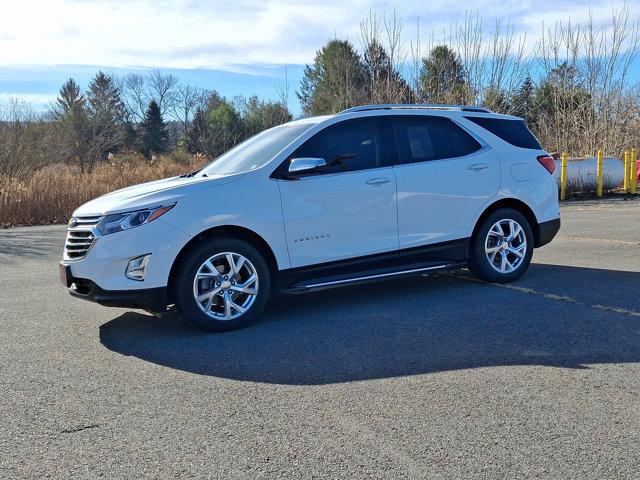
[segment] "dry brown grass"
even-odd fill
[[[98,165],[90,172],[81,173],[77,167],[60,165],[50,166],[37,170],[26,178],[0,177],[0,226],[40,225],[66,222],[75,208],[92,199],[109,192],[135,184],[183,174],[200,168],[206,161],[203,157],[179,156],[163,156],[153,160],[146,160],[138,155],[120,157],[116,161]]]

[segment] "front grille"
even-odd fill
[[[65,244],[64,255],[64,260],[78,260],[85,257],[89,249],[99,235],[99,233],[96,227],[102,217],[76,217],[69,222]]]

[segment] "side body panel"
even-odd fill
[[[233,183],[198,191],[181,200],[171,212],[171,217],[167,214],[166,222],[174,226],[192,237],[212,228],[222,226],[238,226],[249,230],[261,237],[272,249],[279,269],[288,268],[290,264],[283,224],[280,196],[277,182],[269,180],[259,170],[245,175],[239,180]]]
[[[492,204],[503,199],[517,199],[526,204],[533,212],[538,223],[541,223],[559,218],[560,212],[558,201],[558,191],[556,181],[536,159],[541,155],[547,155],[546,151],[521,148],[510,145],[486,130],[461,116],[459,123],[473,133],[483,138],[496,154],[500,161],[500,187],[495,196],[483,202],[479,202],[477,210],[467,227],[468,234],[471,235],[478,219],[485,210]]]
[[[469,236],[468,226],[472,221],[480,205],[496,195],[500,186],[500,163],[495,153],[488,148],[464,157],[438,160],[395,166],[398,185],[398,227],[400,249],[464,238]]]
[[[396,251],[398,247],[395,198],[396,184],[392,167],[383,168],[308,177],[293,181],[281,180],[276,181],[280,188],[285,228],[292,268],[385,252]]]

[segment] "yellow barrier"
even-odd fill
[[[597,152],[597,197],[602,197],[603,193],[603,153],[600,149]]]
[[[561,187],[560,196],[561,200],[565,200],[566,196],[567,175],[567,171],[568,153],[564,151],[561,156]]]
[[[630,173],[630,165],[629,152],[625,150],[624,155],[624,179],[623,188],[628,194],[630,187],[629,183]]]
[[[630,193],[635,195],[637,187],[637,167],[636,163],[637,157],[637,153],[636,148],[632,148],[631,152],[630,167],[630,176],[629,180],[630,186]]]

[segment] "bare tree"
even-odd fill
[[[0,107],[0,177],[5,176],[19,177],[42,166],[51,161],[50,157],[59,158],[49,146],[60,146],[60,138],[56,139],[51,130],[51,122],[45,122],[41,115],[36,114],[28,104],[13,98]]]
[[[395,11],[389,16],[385,15],[381,18],[372,10],[367,18],[361,21],[359,37],[364,54],[364,64],[367,76],[367,86],[368,102],[373,103],[406,103],[411,101],[412,95],[411,88],[402,75],[402,68],[406,59],[405,42],[402,34],[403,28],[402,20],[397,17]]]
[[[278,97],[280,103],[284,108],[288,110],[289,100],[289,90],[290,92],[289,86],[287,65],[285,63],[284,68],[284,79],[282,83],[276,87],[276,93]]]
[[[137,123],[143,120],[147,108],[149,103],[149,94],[147,90],[147,81],[144,75],[136,73],[130,73],[121,79],[120,84],[123,95],[123,99],[130,121]]]
[[[553,148],[592,154],[597,149],[602,148],[610,154],[620,155],[630,142],[628,124],[637,118],[637,93],[629,83],[629,70],[638,53],[640,35],[638,19],[631,19],[628,7],[613,11],[611,21],[608,25],[597,25],[591,15],[586,23],[581,24],[559,21],[545,31],[538,47],[538,61],[540,68],[547,73],[541,89],[540,133],[542,140]]]
[[[158,69],[154,69],[148,74],[147,78],[149,95],[153,101],[154,99],[159,107],[162,115],[164,116],[172,110],[176,97],[176,92],[179,82],[178,78],[175,75],[162,73],[162,71]]]
[[[180,123],[183,135],[187,134],[190,125],[196,112],[200,108],[205,108],[210,95],[209,91],[187,84],[177,84],[170,107],[171,108],[170,115]]]

